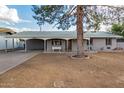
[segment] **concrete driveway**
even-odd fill
[[[16,51],[16,52],[2,53],[0,53],[0,74],[1,74],[11,69],[20,64],[21,64],[26,61],[40,53],[41,52],[36,51],[38,52],[34,51],[25,53],[26,52],[20,51]]]

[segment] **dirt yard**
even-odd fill
[[[83,87],[83,88],[88,87],[92,88],[93,87],[100,87],[104,88],[111,87],[124,87],[124,53],[99,53],[93,54],[91,59],[84,59],[86,60],[80,59],[72,59],[65,54],[43,54],[43,53],[36,56],[24,63],[1,75],[0,76],[0,87],[46,87],[64,87],[68,88],[74,87],[78,88]]]

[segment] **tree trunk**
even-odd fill
[[[83,41],[83,21],[82,23],[83,19],[83,9],[82,5],[77,5],[77,54],[79,57],[83,57],[84,55]]]

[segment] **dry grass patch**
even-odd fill
[[[71,58],[64,54],[40,54],[34,57],[23,64],[20,65],[5,73],[0,76],[0,87],[124,87],[124,53],[95,53],[92,58],[84,60],[85,59],[72,60]]]

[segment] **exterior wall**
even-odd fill
[[[76,52],[77,50],[77,43],[76,39],[73,39],[72,42],[72,52]],[[87,40],[84,40],[84,50],[88,50]]]
[[[5,40],[6,39],[2,36],[0,36],[0,50],[6,49]]]
[[[116,39],[112,39],[112,44],[111,49],[115,49],[117,47],[117,43]]]
[[[49,52],[53,51],[52,48],[52,40],[47,40],[47,51]],[[62,50],[63,51],[67,50],[66,49],[66,41],[64,40],[62,40],[62,46],[61,44]]]
[[[88,40],[84,40],[84,50],[89,50],[89,45],[87,45]]]
[[[93,45],[91,47],[92,50],[104,50],[106,46],[105,43],[106,45],[105,39],[93,39]]]
[[[110,50],[116,48],[117,45],[116,40],[117,39],[112,39],[112,45],[106,45],[106,39],[93,39],[93,45],[91,46],[92,48],[92,50],[98,50],[96,51],[105,50]],[[110,49],[107,49],[107,47],[110,47]]]
[[[89,45],[91,46],[91,50],[99,51],[102,50],[111,50],[117,47],[117,44],[116,39],[112,39],[112,45],[108,46],[106,44],[106,39],[105,38],[103,39],[98,38],[100,39],[95,39],[94,37],[93,41],[93,45]],[[76,39],[74,40],[72,40],[72,52],[76,52],[77,50],[77,44]],[[87,44],[87,40],[84,40],[84,50],[88,50],[89,46]],[[122,45],[121,46],[123,45],[123,49],[124,48],[124,44],[120,44]],[[107,49],[107,47],[110,47],[110,49]]]
[[[117,42],[117,47],[122,48],[124,49],[124,42]]]
[[[47,40],[47,51],[52,51],[52,41],[51,40]]]
[[[77,43],[76,39],[73,39],[72,42],[72,52],[76,52],[77,50]]]

